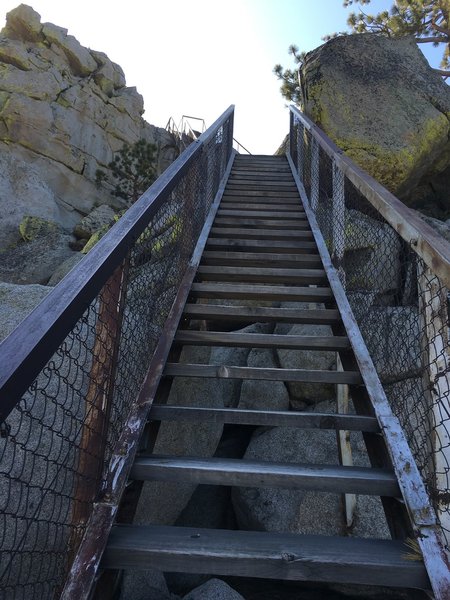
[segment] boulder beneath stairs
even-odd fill
[[[175,421],[177,422],[162,422],[154,450],[155,454],[182,456],[209,457],[214,455],[222,435],[223,424]],[[170,483],[152,481],[144,484],[136,516],[136,522],[166,525],[173,524],[187,504],[196,488],[195,484],[180,482]],[[226,379],[180,377],[175,379],[168,400],[168,404],[176,405],[217,408],[238,406],[240,394],[240,380]],[[215,348],[187,346],[182,351],[180,362],[191,364],[203,364],[245,366],[250,350],[246,348]],[[255,324],[240,330],[246,333],[267,333],[269,326],[262,324]]]
[[[305,113],[317,123],[348,156],[409,205],[419,207],[433,203],[444,213],[450,213],[450,197],[435,190],[448,189],[450,160],[450,89],[431,68],[412,37],[392,38],[368,33],[336,37],[306,55],[301,71]]]
[[[336,367],[336,353],[322,350],[315,351],[309,350],[300,350],[278,349],[276,351],[281,367],[287,369],[326,370],[334,370]],[[303,382],[289,382],[286,384],[291,396],[291,401],[295,409],[301,410],[307,405],[311,405],[324,400],[328,400],[334,397],[336,387],[332,384],[311,383]],[[296,324],[287,329],[282,326],[277,326],[277,331],[282,331],[288,335],[309,336],[328,336],[332,335],[331,327],[327,325],[303,324]]]
[[[256,488],[236,488],[232,490],[233,505],[240,529],[308,534],[339,535],[346,532],[341,494],[288,489]],[[261,428],[256,430],[250,442],[245,455],[245,459],[303,464],[339,465],[336,432],[327,430],[305,430],[297,428],[276,427],[271,429]],[[351,533],[361,537],[388,537],[388,531],[380,500],[374,497],[359,496],[354,526]],[[361,436],[354,435],[351,439],[354,465],[368,466],[368,461]],[[314,412],[335,412],[334,403],[320,402],[314,408]]]

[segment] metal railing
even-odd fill
[[[295,107],[291,107],[289,154],[291,162],[304,188],[308,204],[314,214],[323,237],[393,412],[400,422],[441,527],[443,543],[448,553],[450,542],[450,358],[448,309],[450,282],[450,244],[414,213],[349,159],[323,132]]]
[[[61,594],[95,509],[109,511],[112,520],[119,493],[118,486],[126,481],[126,473],[149,407],[149,379],[154,383],[158,375],[148,371],[166,333],[166,326],[194,249],[233,152],[232,148],[234,107],[230,108],[172,164],[86,256],[0,346],[0,417],[2,424],[0,442],[0,588],[7,598],[54,598]],[[95,555],[96,535],[94,531],[91,541]]]
[[[238,141],[234,138],[233,139],[234,143],[234,147],[235,149],[239,154],[242,153],[242,149],[246,154],[251,155],[252,153]]]

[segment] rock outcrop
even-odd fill
[[[96,169],[107,171],[107,165],[125,142],[131,144],[143,138],[160,148],[158,171],[162,171],[173,159],[176,153],[172,136],[164,130],[148,124],[142,117],[144,109],[142,96],[132,87],[127,87],[122,69],[104,54],[84,47],[64,29],[49,23],[41,23],[40,15],[30,7],[23,4],[7,14],[6,25],[0,34],[0,196],[2,215],[0,226],[0,251],[19,240],[18,226],[24,215],[39,216],[53,220],[69,230],[96,207],[105,204],[122,209],[121,201],[95,185]]]
[[[306,55],[301,71],[305,113],[316,123],[358,164],[410,206],[433,206],[436,217],[450,214],[450,199],[447,191],[450,169],[450,89],[431,68],[412,38],[393,39],[373,34],[360,34],[335,38]]]

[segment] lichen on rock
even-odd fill
[[[51,212],[51,218],[70,231],[74,225],[98,206],[108,204],[116,211],[125,207],[122,201],[96,185],[95,173],[99,169],[108,172],[108,165],[125,143],[132,144],[143,138],[159,147],[157,172],[164,170],[176,156],[173,138],[168,132],[148,124],[143,118],[143,98],[134,87],[127,87],[123,70],[103,53],[83,47],[65,28],[49,23],[41,23],[41,16],[29,6],[22,4],[7,14],[5,26],[0,33],[0,163],[9,163],[6,171],[0,170],[0,192],[2,200],[2,221],[0,225],[0,250],[18,242],[16,232],[24,215],[39,215],[37,205],[41,196],[45,204],[43,219]],[[26,181],[33,179],[38,194],[27,210],[30,193],[22,197],[14,172],[15,164],[20,171],[26,164],[31,174],[24,177]],[[49,193],[40,193],[45,186]],[[40,186],[36,181],[40,177]]]
[[[60,226],[56,223],[39,217],[27,215],[22,220],[19,226],[19,231],[22,238],[25,242],[32,241],[40,237],[44,237],[48,235],[53,235],[61,232]]]
[[[412,37],[395,39],[373,34],[359,34],[335,38],[307,54],[301,70],[304,90],[304,110],[346,154],[376,179],[410,206],[417,203],[416,188],[427,188],[428,195],[433,194],[432,181],[450,166],[450,89],[431,68]],[[450,212],[450,199],[447,193],[441,213]],[[421,197],[420,201],[423,205],[427,200]]]

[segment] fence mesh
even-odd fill
[[[394,413],[400,421],[441,525],[445,546],[449,551],[450,537],[450,392],[449,291],[415,251],[416,240],[407,243],[342,172],[301,121],[292,115],[291,127],[290,152],[334,264],[338,272],[365,342]]]
[[[108,472],[108,463],[124,423],[136,399],[184,273],[225,170],[232,148],[232,115],[203,146],[158,210],[149,216],[147,227],[139,237],[130,243],[126,259],[115,266],[107,282],[57,349],[50,349],[48,363],[2,425],[0,441],[0,598],[58,598],[95,502],[100,497]]]

